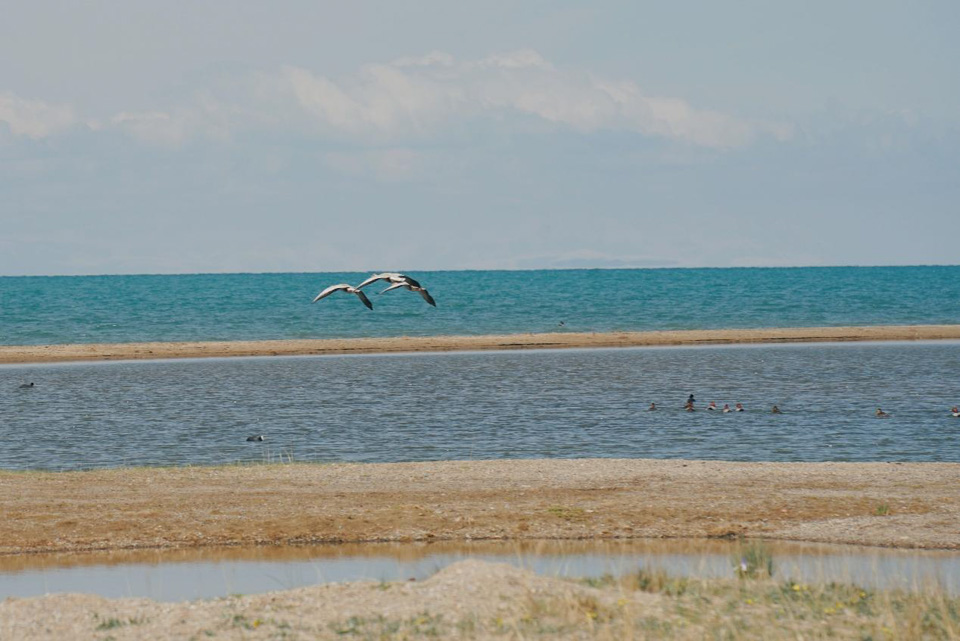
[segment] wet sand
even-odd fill
[[[572,348],[595,348],[760,343],[933,340],[960,340],[960,325],[918,325],[912,326],[836,327],[704,330],[588,333],[563,332],[535,334],[375,338],[208,342],[169,342],[19,346],[0,346],[0,364],[109,360],[126,360],[217,357],[358,354]]]
[[[660,538],[758,538],[900,547],[960,549],[960,463],[749,463],[675,460],[577,459],[573,460],[507,460],[372,464],[267,464],[207,467],[110,469],[76,472],[0,472],[0,554],[240,545],[264,545],[380,541]]]

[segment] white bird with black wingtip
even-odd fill
[[[371,310],[373,309],[373,305],[365,294],[359,288],[356,288],[348,284],[336,284],[328,287],[319,293],[313,300],[314,303],[338,291],[343,291],[349,293],[355,294],[366,307]]]
[[[412,278],[401,273],[389,272],[385,272],[372,275],[355,288],[359,290],[372,283],[381,280],[391,283],[391,285],[378,293],[382,294],[393,289],[402,288],[418,293],[430,305],[436,307],[436,302],[426,289],[419,282]]]

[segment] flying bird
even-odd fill
[[[432,306],[436,307],[436,302],[426,289],[418,285],[416,285],[406,282],[396,282],[379,293],[381,294],[394,289],[402,287],[410,291],[418,292],[426,302]]]
[[[421,287],[420,283],[412,278],[401,273],[389,272],[374,274],[358,285],[356,289],[361,289],[366,286],[379,280],[385,280],[393,284],[409,285],[413,287]]]
[[[373,309],[373,305],[364,293],[359,288],[355,288],[348,284],[337,284],[326,288],[317,295],[313,300],[314,303],[324,298],[337,291],[346,291],[344,292],[355,294],[366,307],[371,310]]]

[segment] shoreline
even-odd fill
[[[265,464],[170,468],[117,468],[75,472],[0,472],[0,514],[0,555],[65,553],[100,550],[179,549],[219,546],[339,543],[562,539],[760,539],[902,548],[960,550],[960,463],[772,463],[639,459],[522,459],[417,463]]]
[[[104,343],[51,345],[0,345],[0,364],[18,364],[87,361],[174,359],[181,358],[330,355],[545,349],[589,348],[831,342],[960,340],[960,325],[908,325],[904,326],[878,326],[689,330],[582,333],[566,332],[471,336],[445,336],[370,338],[267,340],[259,341]]]

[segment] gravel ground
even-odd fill
[[[373,464],[272,464],[207,467],[110,469],[75,472],[0,472],[0,555],[92,550],[334,542],[675,537],[684,538],[762,538],[902,547],[960,549],[960,463],[752,463],[669,460],[607,459],[551,460],[545,459]]]

